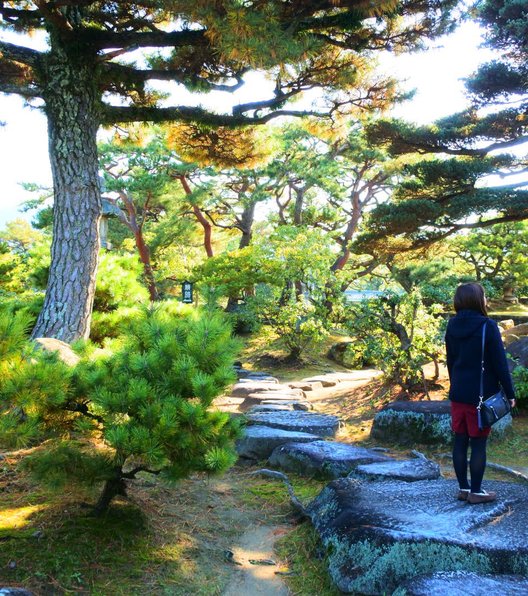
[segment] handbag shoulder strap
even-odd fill
[[[483,401],[483,397],[484,387],[483,389],[484,381],[484,360],[485,344],[486,330],[487,322],[485,321],[483,325],[482,332],[482,339],[481,362],[480,378],[479,401],[479,409]]]

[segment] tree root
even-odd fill
[[[304,518],[311,519],[306,509],[297,497],[291,484],[286,474],[277,471],[266,469],[260,469],[248,474],[254,476],[259,475],[282,480],[285,484],[290,497],[291,504],[298,513]]]

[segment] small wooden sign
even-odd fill
[[[193,303],[193,285],[192,283],[188,281],[184,281],[182,284],[182,302],[185,303],[189,304]]]

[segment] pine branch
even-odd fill
[[[42,93],[38,88],[27,85],[19,84],[0,80],[0,92],[10,94],[18,94],[24,97],[29,98],[27,97],[37,98],[42,97]]]
[[[34,10],[18,9],[2,5],[0,5],[0,15],[7,21],[13,23],[18,23],[23,22],[34,27],[41,25],[43,21],[42,17],[38,11]]]
[[[229,115],[215,114],[198,107],[181,106],[162,108],[146,106],[127,106],[123,107],[106,105],[101,117],[101,124],[107,125],[122,122],[158,122],[177,121],[196,122],[218,126],[240,126],[262,124],[281,116],[292,116],[297,117],[312,116],[325,117],[331,114],[311,111],[279,110],[257,117],[248,117],[240,115]]]
[[[122,478],[129,479],[134,479],[136,476],[136,474],[142,471],[155,475],[159,475],[161,472],[161,470],[152,470],[148,468],[142,466],[138,466],[130,471],[122,474]]]
[[[82,43],[86,43],[98,49],[113,48],[140,47],[168,47],[197,46],[205,46],[209,44],[205,34],[207,30],[187,30],[171,32],[158,31],[144,32],[115,32],[96,30],[95,29],[76,32],[76,36]]]
[[[123,65],[112,63],[108,63],[105,67],[107,73],[111,75],[114,82],[116,76],[121,80],[132,83],[142,83],[152,80],[174,81],[178,82],[195,84],[210,91],[218,91],[233,92],[241,88],[244,83],[242,76],[250,69],[245,69],[233,75],[237,82],[231,85],[214,83],[204,78],[197,75],[191,75],[183,70],[165,69],[142,70]],[[121,54],[129,50],[117,50],[102,57],[105,60]],[[128,48],[131,50],[136,48]]]
[[[40,12],[46,20],[54,25],[62,32],[72,32],[73,28],[71,24],[58,9],[54,7],[53,2],[49,2],[46,0],[34,0],[34,1]]]
[[[39,65],[42,55],[40,52],[26,47],[13,44],[6,42],[0,41],[0,55],[2,60],[8,60],[25,64],[26,65],[34,67]]]

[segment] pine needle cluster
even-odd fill
[[[143,309],[127,325],[126,332],[113,342],[111,349],[98,350],[83,358],[75,368],[64,371],[65,365],[49,356],[43,356],[29,364],[32,375],[23,374],[25,393],[17,392],[18,374],[12,374],[10,383],[2,385],[2,397],[8,395],[13,406],[41,430],[40,438],[52,436],[25,459],[25,465],[37,479],[55,487],[71,483],[93,484],[104,481],[104,488],[96,508],[97,513],[104,511],[117,494],[126,495],[126,482],[140,472],[159,474],[173,480],[181,479],[196,471],[213,474],[224,471],[235,462],[234,440],[240,436],[240,423],[228,415],[210,408],[213,400],[235,379],[232,364],[239,346],[224,315],[216,311],[204,311],[168,302]],[[17,332],[12,329],[6,335],[9,339],[0,343],[0,354],[9,353],[10,364],[1,363],[10,369],[23,358]],[[0,433],[0,442],[19,432],[25,422],[11,413],[5,413]],[[23,332],[24,320],[14,320]]]

